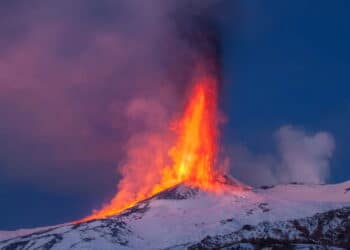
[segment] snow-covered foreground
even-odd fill
[[[106,219],[93,221],[74,225],[67,225],[30,231],[0,233],[0,249],[133,249],[183,249],[196,244],[208,236],[220,238],[220,236],[229,235],[249,225],[255,226],[262,222],[268,222],[272,223],[291,220],[304,218],[313,216],[317,213],[321,213],[341,208],[350,207],[350,181],[334,185],[307,185],[297,184],[283,185],[253,189],[237,192],[233,190],[217,194],[182,185],[173,188],[159,194],[143,202],[119,215]]]

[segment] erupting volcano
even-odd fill
[[[110,203],[86,218],[83,221],[102,218],[116,214],[126,209],[131,207],[139,202],[175,185],[182,183],[192,186],[207,190],[215,191],[219,190],[222,186],[217,180],[219,175],[215,167],[215,163],[218,149],[218,115],[217,92],[217,79],[213,76],[200,69],[193,78],[187,102],[182,116],[171,124],[171,129],[176,135],[176,142],[168,151],[168,155],[171,159],[172,165],[168,166],[163,166],[159,175],[159,179],[156,183],[152,182],[146,186],[140,186],[131,193],[130,190],[123,190],[124,185],[119,185],[119,190]],[[135,181],[124,178],[122,183]]]

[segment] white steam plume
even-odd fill
[[[273,154],[261,154],[253,153],[245,147],[239,146],[233,147],[231,153],[234,157],[232,171],[236,177],[249,184],[255,186],[282,183],[298,182],[307,183],[324,183],[328,180],[330,172],[330,161],[333,155],[335,148],[335,142],[333,136],[328,132],[318,132],[313,134],[309,134],[298,128],[289,125],[281,127],[274,135],[277,145],[277,151]]]

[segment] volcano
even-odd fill
[[[170,249],[309,249],[350,248],[350,182],[333,185],[292,184],[251,188],[227,175],[228,171],[218,158],[220,149],[219,140],[219,127],[220,119],[217,96],[218,80],[204,67],[199,66],[193,77],[192,86],[182,113],[171,125],[176,140],[167,150],[166,160],[164,155],[155,152],[163,152],[164,148],[154,150],[153,147],[132,148],[126,165],[121,168],[122,177],[118,185],[116,193],[109,203],[94,211],[88,216],[75,222],[50,227],[10,232],[0,232],[0,249]],[[142,161],[142,155],[151,155],[155,162]],[[153,166],[147,171],[141,171],[140,164]]]
[[[0,232],[0,249],[263,249],[324,249],[350,249],[350,181],[338,184],[330,185],[293,184],[250,188],[241,184],[232,178],[226,176],[220,179],[221,192],[219,193],[186,184],[179,184],[158,193],[117,214],[101,219],[42,228],[9,232]]]

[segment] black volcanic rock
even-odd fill
[[[171,188],[164,191],[160,193],[155,196],[156,199],[175,200],[182,200],[191,198],[195,197],[198,192],[199,192],[199,188],[190,186],[188,185],[178,185],[176,186]]]
[[[297,249],[301,244],[309,245],[303,249],[331,249],[331,247],[336,247],[344,249],[350,249],[350,206],[345,208],[333,210],[323,213],[319,213],[311,217],[305,218],[271,223],[265,222],[260,223],[256,226],[245,225],[239,230],[226,235],[208,236],[198,243],[193,245],[187,249],[191,250],[218,249],[263,249],[261,248],[273,249]],[[244,248],[243,243],[249,243],[249,245],[246,244]]]

